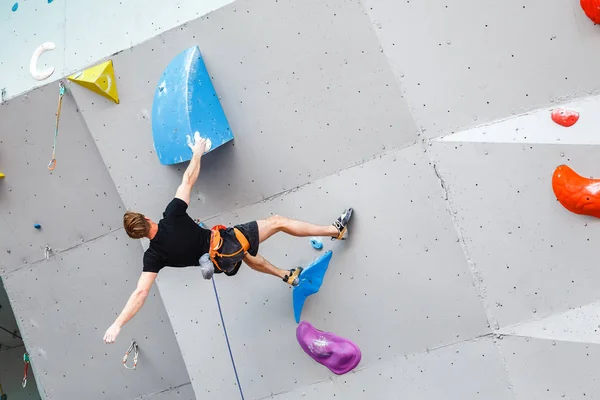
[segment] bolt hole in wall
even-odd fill
[[[0,400],[41,400],[31,366],[27,365],[27,378],[25,386],[23,388],[23,379],[25,374],[26,364],[24,360],[24,356],[26,350],[18,328],[16,319],[11,306],[1,278],[0,279]]]

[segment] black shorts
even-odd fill
[[[255,257],[258,253],[259,243],[259,233],[257,221],[252,221],[243,224],[235,225],[234,227],[240,230],[249,242],[250,247],[247,253]],[[215,267],[215,273],[225,273],[225,275],[230,276],[236,275],[243,261],[239,261],[229,270],[222,271]],[[238,242],[232,229],[228,229],[221,234],[224,241],[233,241]]]

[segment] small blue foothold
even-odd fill
[[[54,1],[52,0],[49,0],[47,1],[49,5],[51,3]]]
[[[311,240],[311,244],[313,248],[317,250],[321,250],[323,248],[323,244],[322,241],[316,238],[312,238]]]
[[[17,11],[18,7],[18,2],[15,2],[13,6],[12,5],[12,10],[13,12]]]
[[[308,296],[309,296],[318,292],[321,286],[332,256],[332,251],[330,250],[324,254],[304,269],[299,276],[299,284],[293,290],[293,302],[294,316],[297,323],[299,323],[303,306]]]
[[[36,224],[35,223],[34,228],[39,230],[40,228],[41,230],[41,225],[40,224]]]

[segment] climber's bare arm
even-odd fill
[[[130,320],[131,320],[142,307],[157,276],[157,273],[149,272],[142,272],[136,288],[130,296],[123,310],[106,332],[104,338],[105,343],[114,343],[122,327]]]
[[[183,176],[182,181],[176,191],[175,197],[180,199],[184,201],[189,205],[190,201],[192,186],[193,187],[199,175],[200,170],[201,158],[201,154],[194,153],[185,172]]]
[[[193,155],[183,175],[181,183],[177,189],[175,197],[185,201],[189,206],[190,200],[191,190],[198,178],[200,172],[201,158],[207,148],[207,141],[201,137],[197,131],[194,139],[196,143],[192,143],[190,138],[188,145],[192,150]]]

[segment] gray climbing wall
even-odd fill
[[[135,322],[123,329],[118,345],[107,346],[102,340],[104,332],[121,310],[137,281],[142,247],[124,234],[121,224],[124,208],[90,134],[69,93],[64,97],[57,151],[57,167],[52,173],[46,168],[52,154],[54,115],[58,99],[58,85],[51,85],[3,104],[0,108],[0,166],[6,177],[0,181],[0,252],[0,265],[3,281],[28,352],[42,399],[103,398],[135,398],[168,391],[172,393],[170,398],[186,400],[194,398],[180,352],[158,291],[154,289],[148,299],[148,306]],[[121,360],[132,339],[136,339],[141,349],[138,369],[132,372],[122,367]],[[35,223],[42,225],[40,231],[34,228]],[[51,250],[46,259],[46,244]],[[20,362],[18,374],[23,374]]]
[[[195,217],[204,218],[252,204],[373,158],[389,149],[407,146],[417,141],[417,131],[360,3],[329,4],[313,1],[300,3],[258,1],[233,4],[186,26],[113,57],[121,103],[116,106],[77,86],[71,88],[127,208],[137,209],[157,219],[174,194],[182,174],[181,168],[160,166],[153,151],[149,114],[156,84],[167,62],[185,48],[199,44],[235,136],[235,143],[206,155],[190,212]],[[264,397],[272,393],[270,384],[290,391],[291,376],[302,376],[304,385],[310,383],[310,377],[324,377],[323,372],[306,362],[287,373],[285,378],[270,376],[269,372],[283,371],[274,352],[282,346],[288,346],[299,361],[303,357],[295,346],[289,290],[280,282],[260,276],[255,286],[238,279],[218,284],[235,284],[238,289],[255,287],[260,298],[251,301],[252,293],[244,294],[237,310],[232,302],[233,288],[224,285],[222,293],[226,317],[235,318],[242,309],[251,318],[250,325],[236,324],[230,326],[235,355],[244,346],[255,347],[255,352],[239,360],[242,385],[250,396]],[[162,272],[159,285],[198,397],[231,398],[238,395],[211,284],[202,280],[198,270]],[[266,350],[255,341],[247,341],[241,331],[253,329],[252,338],[266,330],[265,320],[278,327],[272,330],[276,346]],[[342,203],[332,202],[321,216],[327,224],[342,211]],[[284,307],[277,313],[264,312],[263,302]],[[261,349],[266,365],[252,367]],[[315,217],[318,208],[306,205],[305,210]],[[256,376],[247,376],[247,368],[256,369]],[[249,218],[269,216],[266,210]],[[460,247],[453,246],[460,259]],[[124,70],[140,73],[123,75]],[[306,164],[308,154],[314,162]],[[304,252],[305,260],[313,254]]]
[[[0,263],[7,272],[6,286],[39,370],[49,374],[40,383],[47,395],[74,388],[93,363],[116,382],[112,394],[124,399],[178,387],[150,398],[234,399],[240,397],[212,287],[195,268],[161,271],[152,300],[119,338],[117,348],[88,342],[86,334],[99,338],[128,295],[141,268],[142,246],[126,238],[118,225],[125,206],[158,219],[175,192],[186,165],[161,166],[151,140],[151,113],[154,90],[165,65],[184,49],[198,44],[236,139],[204,157],[189,213],[207,224],[232,224],[278,214],[328,225],[347,205],[356,208],[348,242],[324,242],[334,254],[321,291],[307,300],[302,317],[318,328],[349,338],[361,347],[363,360],[354,372],[338,377],[308,357],[296,343],[290,288],[277,279],[243,268],[235,278],[217,276],[215,281],[245,399],[494,399],[595,399],[600,388],[593,372],[600,341],[598,334],[600,273],[593,263],[598,236],[597,219],[571,214],[556,201],[550,183],[555,166],[566,163],[585,176],[597,175],[598,80],[600,28],[586,18],[576,2],[525,0],[493,3],[470,0],[447,2],[240,0],[112,56],[121,103],[117,105],[71,83],[68,88],[82,114],[78,117],[71,99],[68,108],[80,125],[64,126],[58,168],[49,178],[44,168],[51,143],[52,107],[35,107],[34,96],[47,98],[44,104],[55,104],[55,84],[7,104],[1,128],[0,169],[8,175],[1,184],[5,229],[11,251]],[[283,269],[306,264],[319,255],[307,240],[278,235],[261,246],[261,254]],[[148,349],[134,384],[130,372],[103,361],[117,359],[133,335]],[[74,373],[46,361],[53,352],[65,357],[68,346],[93,357]],[[581,111],[581,120],[567,129],[552,123],[549,110],[560,105]],[[53,249],[71,249],[43,261],[43,247],[51,239]],[[37,185],[26,191],[9,179],[15,174]],[[111,278],[83,267],[89,259],[98,269],[111,265]],[[86,338],[57,343],[56,338],[73,330]],[[82,315],[76,324],[56,323],[64,314]],[[54,186],[64,190],[49,203],[44,194]],[[75,186],[84,200],[78,202],[63,194]],[[22,119],[34,111],[47,113],[36,120]],[[14,134],[18,129],[34,132],[36,139]],[[105,50],[100,58],[85,58],[91,65],[110,56]],[[97,296],[80,306],[84,292]],[[85,318],[92,303],[99,316]],[[86,181],[93,169],[100,183]],[[52,333],[47,338],[38,325],[43,323]],[[53,307],[71,300],[66,311]],[[174,361],[157,360],[163,351]],[[99,202],[100,186],[108,198]],[[30,226],[42,220],[41,232]],[[104,307],[103,296],[110,296],[110,306]],[[78,168],[62,167],[76,161]]]
[[[600,56],[594,50],[600,43],[598,29],[585,15],[576,1],[507,0],[495,3],[472,0],[444,1],[423,1],[365,0],[364,4],[386,54],[398,77],[415,119],[428,139],[511,116],[569,98],[597,92],[600,87],[595,75],[600,63]]]

